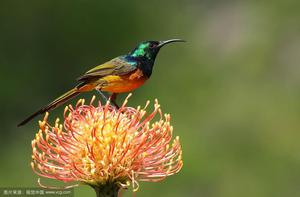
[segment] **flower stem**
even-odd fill
[[[106,183],[105,185],[97,186],[93,186],[94,190],[95,190],[96,194],[97,197],[118,197],[118,192],[120,188],[117,184],[113,183]]]

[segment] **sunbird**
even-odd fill
[[[171,40],[159,41],[145,41],[140,43],[130,52],[126,55],[119,56],[103,64],[97,66],[88,71],[77,79],[79,84],[47,105],[40,109],[18,124],[18,126],[24,125],[38,115],[42,114],[59,106],[83,92],[97,90],[100,94],[106,98],[102,93],[102,91],[112,93],[110,98],[112,103],[118,107],[115,101],[117,94],[122,93],[129,92],[143,85],[146,80],[150,78],[157,54],[164,45],[175,42],[186,42],[181,39],[169,39]]]

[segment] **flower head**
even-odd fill
[[[94,186],[100,186],[107,183],[117,183],[121,186],[129,186],[131,182],[133,187],[136,191],[138,185],[137,181],[159,181],[170,175],[178,172],[182,166],[182,152],[178,137],[176,137],[170,146],[173,128],[170,124],[170,115],[166,114],[163,116],[157,101],[155,99],[154,109],[150,114],[146,115],[146,108],[150,102],[147,102],[144,108],[139,107],[136,109],[126,106],[128,100],[128,96],[119,110],[117,109],[108,102],[104,106],[99,102],[98,106],[93,106],[94,96],[89,105],[85,105],[83,99],[79,100],[75,108],[69,106],[65,108],[63,124],[57,118],[53,127],[47,121],[49,113],[46,113],[44,120],[39,122],[40,129],[32,143],[33,152],[31,165],[33,169],[38,175],[67,182],[74,181],[79,181]],[[160,119],[151,124],[150,122],[158,114]]]

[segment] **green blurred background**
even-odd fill
[[[250,1],[193,0],[145,1],[102,1],[14,0],[0,0],[0,84],[1,88],[0,133],[0,186],[35,186],[37,177],[30,168],[31,147],[30,143],[38,129],[37,119],[20,128],[16,128],[16,124],[32,112],[53,99],[76,84],[74,79],[93,66],[129,51],[139,42],[144,40],[178,38],[187,39],[187,43],[169,45],[162,49],[157,59],[152,77],[143,87],[135,91],[129,105],[135,106],[144,104],[147,99],[158,98],[164,112],[171,113],[174,127],[174,135],[180,135],[183,151],[184,166],[180,173],[170,177],[159,183],[141,183],[137,196],[194,196],[217,197],[249,196],[264,197],[300,196],[300,27],[300,4],[298,0]],[[93,196],[93,190],[86,186],[75,188],[75,196]],[[51,112],[53,117],[62,115],[63,107]],[[82,96],[89,99],[94,92]],[[130,189],[123,196],[132,196]]]

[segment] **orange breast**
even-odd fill
[[[134,72],[126,75],[121,76],[113,75],[107,76],[102,78],[101,80],[105,80],[105,83],[100,88],[101,90],[110,92],[117,93],[129,92],[137,88],[142,85],[143,85],[147,78],[143,76],[142,71],[138,70]]]

